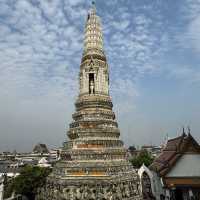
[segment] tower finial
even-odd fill
[[[186,135],[185,132],[185,127],[183,126],[182,128],[183,132],[182,130],[182,135]]]
[[[190,126],[187,127],[188,131],[188,135],[192,134],[191,133],[191,131]]]
[[[95,14],[96,12],[96,4],[94,0],[92,2],[92,10]]]

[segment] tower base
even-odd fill
[[[59,177],[55,177],[53,174],[47,178],[47,181],[45,186],[39,189],[38,194],[35,200],[141,200],[138,188],[138,176],[136,170],[131,173],[118,176],[81,176]]]

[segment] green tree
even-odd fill
[[[10,187],[12,188],[12,192],[13,190],[16,194],[20,194],[25,196],[30,200],[34,200],[37,192],[37,189],[45,184],[46,178],[49,174],[50,174],[51,170],[50,168],[43,168],[35,166],[27,166],[23,168],[20,174],[20,175],[13,179],[13,181]]]
[[[138,156],[137,156],[134,158],[130,159],[130,160],[132,164],[135,168],[139,168],[143,165],[141,164],[144,164],[148,167],[153,161],[154,159],[150,153],[146,150],[141,150],[141,151]]]
[[[13,191],[13,179],[9,179],[5,174],[4,179],[4,187],[3,198],[6,199],[10,197]]]

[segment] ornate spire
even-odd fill
[[[92,11],[95,15],[96,13],[96,8],[95,1],[92,1]]]
[[[113,105],[109,93],[109,80],[108,65],[103,50],[103,43],[100,19],[96,14],[96,9],[94,3],[88,15],[85,30],[84,49],[83,56],[81,61],[79,77],[80,88],[79,95],[75,103],[76,109],[74,114],[72,115],[73,119],[67,132],[68,138],[67,142],[64,142],[64,146],[61,152],[61,159],[56,163],[43,188],[40,189],[37,200],[54,200],[61,199],[65,200],[80,199],[118,199],[122,200],[133,199],[141,199],[137,191],[137,186],[139,182],[137,178],[138,177],[136,172],[126,158],[126,150],[123,146],[123,142],[119,139],[120,133],[114,113],[112,109]]]
[[[91,96],[96,95],[104,95],[109,96],[109,80],[108,65],[106,59],[106,57],[103,50],[103,36],[100,18],[97,16],[96,11],[95,3],[93,1],[92,6],[92,7],[88,13],[88,16],[85,27],[84,40],[84,47],[80,70],[80,77],[79,81],[80,85],[80,95],[87,95]]]
[[[96,15],[96,11],[95,2],[92,2],[92,7],[89,12],[85,28],[84,43],[84,51],[83,53],[88,55],[89,54],[103,54],[103,37],[101,23],[99,16]]]

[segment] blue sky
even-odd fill
[[[200,55],[200,0],[96,0],[97,13],[101,17],[103,26],[105,50],[110,68],[110,78],[111,82],[110,89],[121,132],[121,137],[124,141],[126,146],[133,144],[137,146],[143,144],[160,144],[168,133],[171,138],[181,134],[181,127],[189,125],[193,135],[199,142],[200,138]],[[16,149],[20,151],[31,150],[35,143],[42,142],[52,147],[61,146],[66,137],[66,131],[71,120],[71,115],[74,111],[74,102],[78,93],[78,75],[83,43],[83,34],[86,17],[91,2],[80,0],[0,0],[0,106],[0,150],[11,150]]]

